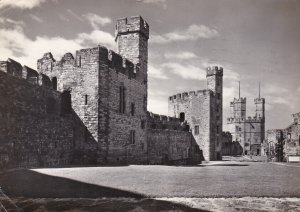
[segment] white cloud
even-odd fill
[[[170,59],[190,59],[197,58],[197,54],[196,56],[193,52],[184,52],[174,53],[168,52],[170,53],[166,53],[164,54],[165,58]]]
[[[137,0],[135,1],[140,2],[148,4],[153,4],[159,6],[159,7],[162,6],[162,8],[166,9],[167,6],[166,1],[166,0]]]
[[[189,64],[170,63],[165,63],[161,65],[163,66],[162,67],[166,69],[166,71],[168,71],[181,77],[185,79],[194,79],[201,80],[206,79],[206,71],[196,66]]]
[[[13,58],[18,61],[24,65],[28,65],[32,67],[32,68],[36,68],[36,60],[42,57],[45,52],[52,52],[55,58],[59,60],[61,56],[67,52],[74,52],[82,48],[86,48],[95,46],[99,44],[102,44],[110,48],[114,49],[115,47],[114,37],[110,34],[106,32],[99,30],[94,30],[89,33],[80,33],[76,35],[74,39],[68,39],[61,37],[57,37],[37,36],[36,38],[32,39],[26,36],[23,30],[22,24],[17,22],[10,21],[9,23],[11,23],[9,27],[4,24],[9,21],[7,20],[2,24],[1,24],[4,20],[0,19],[0,48],[1,56],[6,58],[0,58],[1,60],[5,60],[9,57]]]
[[[208,27],[204,25],[199,25],[193,24],[186,29],[184,30],[176,31],[168,33],[161,35],[154,35],[150,38],[150,42],[155,43],[161,43],[161,44],[165,43],[169,43],[175,41],[186,41],[190,40],[191,41],[196,40],[200,38],[207,38],[205,39],[212,38],[218,36],[218,33],[216,29],[211,29]]]
[[[46,1],[44,0],[1,0],[0,3],[0,9],[8,7],[14,8],[27,9],[31,9],[38,6],[42,3]]]
[[[299,88],[298,86],[297,91],[300,92],[300,87]]]
[[[152,66],[154,65],[149,64],[148,69],[149,78],[164,79],[168,79],[168,78],[165,74],[162,69]]]
[[[40,23],[43,23],[44,22],[43,19],[35,15],[31,14],[30,13],[30,17],[34,20]]]
[[[112,22],[110,18],[106,17],[102,17],[96,14],[92,13],[89,13],[82,16],[84,17],[90,22],[91,26],[95,29],[99,29],[99,26],[103,26]]]

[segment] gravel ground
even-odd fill
[[[279,212],[286,211],[293,212],[300,211],[300,198],[268,198],[246,197],[242,198],[170,198],[148,199],[124,198],[111,198],[89,199],[82,198],[78,199],[62,198],[64,199],[51,199],[47,198],[33,199],[27,199],[19,198],[13,200],[26,212],[37,212],[41,211],[45,212],[60,211],[83,211],[81,212],[90,211],[142,211],[199,211],[234,212],[270,212],[268,211]]]

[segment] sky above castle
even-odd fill
[[[238,81],[241,80],[241,96],[247,97],[247,116],[254,116],[254,100],[258,95],[258,83],[261,82],[261,95],[266,98],[266,129],[287,127],[292,119],[291,114],[300,111],[300,1],[294,0],[184,0],[75,0],[0,0],[0,60],[5,60],[10,57],[22,63],[36,69],[36,61],[46,52],[52,52],[57,61],[66,52],[75,53],[77,49],[92,47],[100,44],[116,51],[116,45],[114,41],[114,25],[117,18],[136,15],[140,15],[150,24],[149,57],[149,102],[148,109],[156,113],[168,114],[168,97],[174,94],[182,92],[202,89],[206,89],[205,68],[211,65],[219,65],[224,67],[224,123],[229,114],[229,102],[238,96]]]

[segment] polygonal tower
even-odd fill
[[[117,20],[116,28],[115,33],[115,39],[117,43],[119,55],[120,54],[134,63],[139,65],[139,70],[136,70],[137,78],[140,81],[146,84],[147,82],[148,47],[149,31],[149,25],[143,20],[141,16],[135,16],[128,18],[122,18]]]
[[[232,118],[243,120],[246,119],[246,98],[242,98],[240,95],[240,81],[239,83],[239,97],[238,99],[234,98],[234,101],[230,103],[231,109],[232,107],[233,116]]]
[[[261,98],[260,93],[260,83],[259,85],[259,97],[254,100],[256,107],[256,111],[255,115],[258,119],[259,117],[263,119],[265,118],[265,99],[263,98]]]
[[[214,116],[216,128],[216,141],[215,145],[216,149],[216,159],[221,159],[221,154],[220,156],[221,148],[221,144],[223,127],[223,74],[223,67],[213,66],[208,68],[207,69],[207,88],[212,91],[213,91],[215,98],[215,109]]]

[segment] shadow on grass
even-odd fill
[[[108,187],[85,183],[65,178],[46,175],[30,170],[22,169],[24,170],[18,170],[6,172],[0,174],[0,185],[7,196],[17,200],[15,197],[21,197],[22,201],[16,201],[17,205],[27,211],[31,211],[36,210],[41,207],[45,207],[50,209],[56,208],[55,211],[70,210],[73,208],[91,207],[95,201],[96,198],[100,202],[96,210],[89,208],[93,211],[97,211],[105,209],[105,211],[126,211],[141,207],[146,210],[151,211],[171,210],[188,211],[205,211],[196,209],[180,204],[160,200],[150,199],[141,194]],[[86,205],[87,201],[78,198],[95,199],[90,202],[91,205]],[[44,198],[44,201],[40,201],[38,198]],[[100,199],[102,198],[114,198],[112,199]],[[136,201],[126,201],[132,199]],[[63,201],[66,203],[62,205]]]

